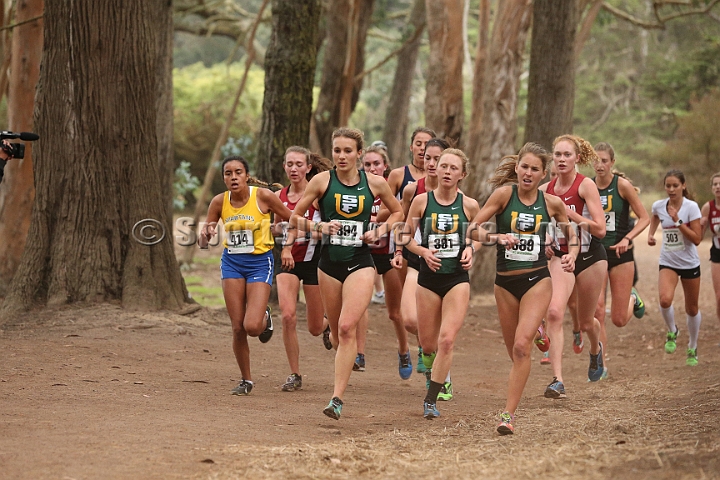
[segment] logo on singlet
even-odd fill
[[[336,212],[346,218],[352,218],[357,216],[363,212],[365,196],[363,195],[350,195],[337,193],[335,194],[336,206]]]
[[[453,233],[458,230],[459,218],[458,214],[432,213],[431,217],[432,221],[432,231],[439,233]]]
[[[528,213],[521,213],[514,211],[511,214],[511,230],[516,233],[536,233],[540,227],[542,220],[542,215],[535,215]]]
[[[613,196],[612,195],[608,195],[606,196],[601,196],[601,204],[605,212],[608,212],[612,210],[612,200]]]

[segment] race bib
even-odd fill
[[[663,230],[663,238],[664,246],[666,251],[679,251],[685,249],[684,241],[684,237],[678,228],[669,228]]]
[[[615,232],[615,212],[605,212],[604,215],[605,215],[606,229],[607,232]]]
[[[518,238],[520,241],[509,250],[505,249],[505,257],[507,260],[520,261],[527,261],[534,262],[539,259],[540,249],[540,236],[533,234],[520,234],[518,235],[511,235]]]
[[[330,244],[333,245],[356,247],[362,246],[363,243],[361,238],[363,234],[363,223],[361,222],[346,220],[338,220],[341,226],[337,233],[330,236]]]
[[[228,232],[227,251],[231,254],[242,254],[253,253],[254,249],[253,232],[252,230],[236,230]]]
[[[451,234],[430,234],[428,237],[428,242],[429,248],[437,250],[435,254],[436,258],[456,258],[459,253],[460,246],[459,233],[453,233]]]

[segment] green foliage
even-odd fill
[[[182,161],[175,171],[175,178],[173,184],[174,195],[173,200],[173,206],[175,210],[182,210],[185,208],[187,201],[186,195],[201,185],[199,179],[191,174],[189,170],[190,166],[190,162]]]
[[[175,157],[178,162],[189,162],[189,175],[203,179],[216,141],[228,114],[242,77],[245,64],[235,63],[230,65],[218,64],[208,68],[198,63],[174,71],[174,139]],[[244,156],[251,164],[254,160],[256,148],[255,141],[261,122],[262,101],[264,89],[264,74],[260,68],[252,67],[249,73],[244,92],[240,100],[229,134],[237,154]],[[222,180],[218,177],[213,185],[213,191],[217,192],[223,189]]]
[[[681,170],[685,175],[689,190],[694,193],[699,203],[708,201],[712,196],[709,186],[709,177],[720,169],[720,114],[720,89],[715,89],[702,98],[694,98],[690,100],[690,109],[689,113],[678,118],[678,128],[673,139],[659,149],[658,158],[665,171],[673,168]]]

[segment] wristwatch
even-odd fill
[[[683,220],[682,219],[678,219],[674,224],[677,228],[678,227],[683,224]]]

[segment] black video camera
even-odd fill
[[[22,143],[9,143],[1,142],[0,147],[9,157],[17,159],[24,159],[25,145]],[[0,131],[0,141],[6,139],[19,139],[25,141],[34,141],[39,139],[39,137],[36,133],[26,132],[16,133],[8,131]]]

